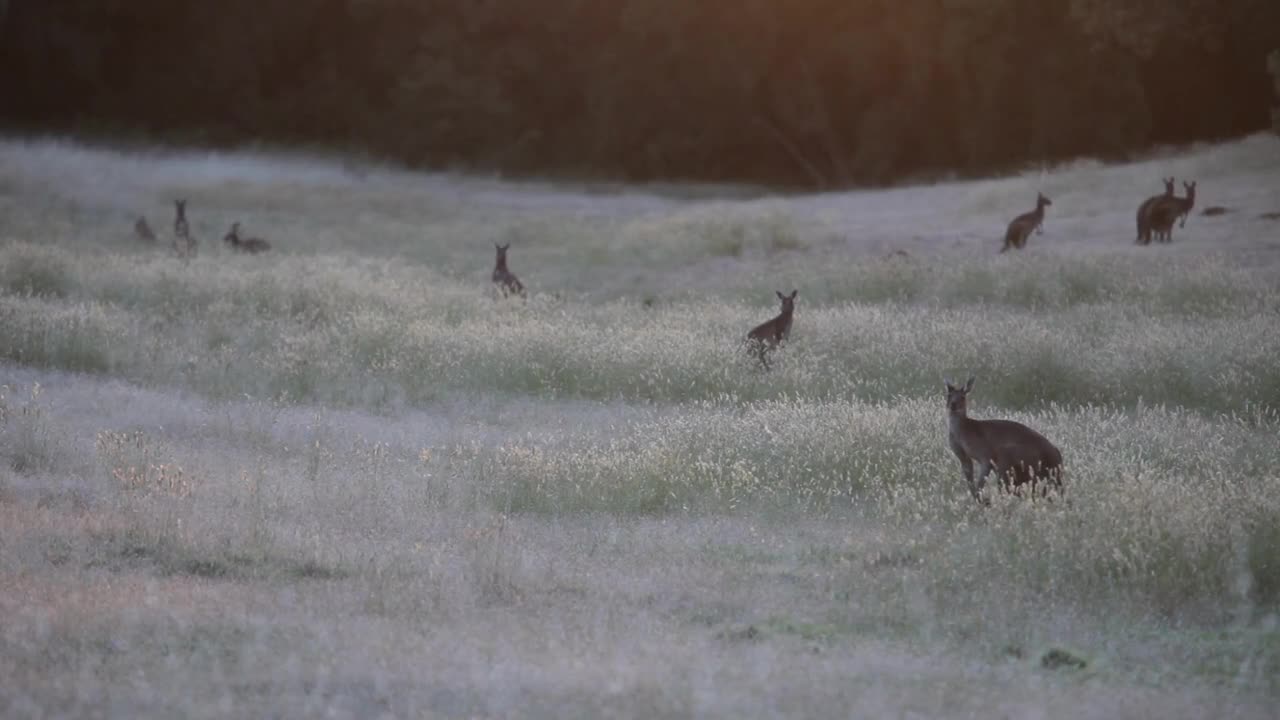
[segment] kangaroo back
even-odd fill
[[[1017,249],[1021,248],[1023,235],[1022,229],[1018,224],[1016,218],[1007,228],[1005,235],[1003,244],[999,252],[1003,253],[1010,249]]]
[[[1028,483],[1034,484],[1041,479],[1049,480],[1057,484],[1056,472],[1062,464],[1062,454],[1047,438],[1023,424],[1007,420],[972,421],[983,424],[980,430],[985,439],[991,465],[1005,489],[1012,489]]]

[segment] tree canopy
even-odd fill
[[[1267,127],[1271,100],[1266,54],[1280,45],[1280,3],[1269,0],[794,0],[229,0],[213,3],[160,0],[0,0],[0,123],[11,129],[136,136],[219,145],[258,141],[358,149],[416,164],[639,179],[709,179],[821,187],[880,182],[922,172],[970,173],[1085,154],[1115,156],[1152,144],[1228,136]]]

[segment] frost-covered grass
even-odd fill
[[[31,366],[120,376],[142,384],[189,388],[213,397],[255,396],[344,405],[421,405],[459,392],[675,403],[724,398],[886,401],[901,397],[933,397],[942,374],[980,371],[991,403],[1027,409],[1051,402],[1070,404],[1167,404],[1223,413],[1280,398],[1280,333],[1276,333],[1280,277],[1273,268],[1233,268],[1218,260],[1188,258],[1156,264],[1135,256],[1106,261],[1091,257],[949,258],[859,265],[852,287],[775,281],[747,299],[734,292],[651,303],[537,295],[527,302],[496,303],[481,280],[465,284],[428,268],[399,266],[389,261],[322,256],[257,259],[206,257],[184,266],[162,256],[141,257],[12,244],[0,248],[0,333],[10,339],[0,352],[9,361]],[[745,329],[775,313],[772,287],[802,288],[792,342],[771,374],[756,372],[740,345]]]
[[[1027,177],[821,196],[757,197],[740,188],[711,200],[702,189],[574,189],[249,155],[124,154],[56,143],[0,142],[0,617],[0,715],[644,716],[1269,716],[1280,692],[1280,225],[1256,217],[1280,208],[1280,141],[1259,137],[1119,167],[1084,162]],[[941,376],[977,375],[973,415],[1019,419],[1056,441],[1066,456],[1067,493],[1049,503],[997,496],[988,510],[972,503],[946,443]],[[1224,217],[1192,216],[1171,247],[1133,247],[1133,208],[1169,174],[1200,180],[1201,204],[1232,207]],[[740,348],[746,330],[777,312],[774,289],[800,291],[792,337],[765,373]],[[202,253],[187,263],[132,237],[133,215],[145,212],[167,243],[170,197],[186,196]],[[996,256],[1002,227],[1038,188],[1055,198],[1044,231],[1024,253]],[[511,267],[532,291],[528,301],[496,301],[487,282],[495,241],[512,242]],[[273,242],[272,254],[234,257],[215,242],[234,219]]]

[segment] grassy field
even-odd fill
[[[0,141],[0,717],[1072,717],[1274,717],[1280,685],[1280,223],[1260,216],[1280,210],[1280,139],[1259,136],[1114,167],[1086,161],[1017,177],[824,195],[768,196],[748,188],[563,186],[437,175],[302,157],[111,151],[55,142]],[[990,509],[973,503],[947,444],[942,377],[978,376],[970,413],[1030,423],[1064,450],[1066,497],[1041,503],[995,495]],[[1135,247],[1134,208],[1168,175],[1199,180],[1199,206],[1169,246]],[[777,313],[775,290],[800,291],[792,337],[765,373],[740,348],[746,330]],[[1023,252],[997,255],[1006,221],[1032,207],[1037,189],[1054,198],[1043,230]],[[527,301],[495,299],[489,282],[494,242],[511,242],[510,265],[530,291]],[[173,197],[186,197],[200,255],[186,262],[168,252]],[[276,248],[266,256],[233,255],[219,240],[234,220]],[[162,237],[150,246],[131,231],[144,213]]]

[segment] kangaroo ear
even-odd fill
[[[797,296],[798,294],[798,290],[793,290],[790,296],[790,297],[793,301]]]
[[[787,296],[784,296],[782,292],[778,291],[775,290],[775,293],[780,300],[785,300]]]
[[[949,392],[956,389],[950,379],[946,377],[943,377],[945,387]]]
[[[975,380],[975,376],[970,376],[965,386],[964,390],[966,393],[971,391],[974,385]]]

